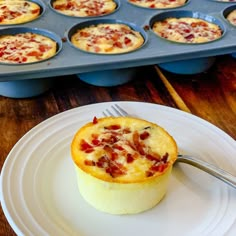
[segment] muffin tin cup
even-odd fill
[[[186,60],[182,60],[164,63],[158,63],[159,67],[163,69],[172,73],[179,74],[196,74],[201,73],[206,71],[213,65],[215,61],[215,57],[202,57],[198,58],[194,58]],[[204,14],[200,12],[186,11],[178,10],[180,11],[169,11],[163,12],[152,17],[149,23],[149,27],[152,29],[153,24],[158,21],[162,21],[168,18],[178,18],[187,17],[201,19],[211,23],[213,23],[217,25],[221,28],[222,32],[222,36],[219,38],[212,41],[199,43],[191,43],[179,42],[170,40],[163,38],[155,33],[153,30],[153,32],[156,36],[166,41],[169,41],[170,43],[183,44],[190,45],[188,46],[202,44],[211,43],[222,38],[226,32],[226,30],[224,24],[219,20],[212,16]]]
[[[226,30],[225,26],[222,21],[217,18],[213,17],[215,16],[205,14],[201,12],[196,11],[180,10],[174,10],[170,11],[167,11],[157,14],[150,19],[149,23],[149,27],[151,30],[157,37],[170,42],[172,43],[181,44],[192,45],[207,44],[205,43],[209,44],[218,40],[222,39],[226,32]],[[172,40],[167,39],[160,36],[154,32],[152,28],[153,28],[154,23],[157,22],[162,21],[168,18],[184,18],[182,17],[194,18],[203,20],[207,22],[212,23],[219,26],[222,32],[222,33],[221,37],[217,38],[217,39],[205,42],[197,43],[192,43],[180,42]]]
[[[223,17],[227,23],[234,27],[236,27],[236,25],[232,24],[228,19],[227,21],[227,17],[232,11],[236,10],[236,3],[235,5],[231,5],[231,6],[225,8],[222,12]]]
[[[4,26],[14,26],[21,25],[36,21],[42,16],[43,16],[46,10],[46,6],[45,6],[44,2],[43,2],[40,0],[27,0],[30,2],[37,3],[35,4],[39,5],[40,9],[40,13],[38,17],[29,21],[20,23],[8,24],[0,24],[0,28],[2,26],[6,27]]]
[[[39,95],[49,90],[54,84],[54,79],[50,78],[44,78],[42,79],[38,79],[20,80],[10,81],[0,82],[0,95],[3,96],[13,98],[25,98],[34,97]]]
[[[98,71],[77,74],[77,77],[83,81],[89,84],[97,86],[101,86],[108,87],[125,84],[133,79],[135,72],[136,74],[136,69],[134,68],[121,68],[123,69],[118,69]],[[133,51],[126,52],[120,53],[108,54],[102,53],[98,53],[85,51],[79,48],[78,48],[71,43],[71,36],[79,30],[88,27],[92,25],[105,24],[123,24],[128,26],[132,29],[139,32],[142,36],[144,40],[144,42],[141,47],[138,48],[134,50],[134,51],[138,50],[142,47],[144,46],[147,41],[147,35],[143,28],[141,28],[135,25],[136,24],[128,23],[123,21],[111,19],[100,19],[96,20],[92,20],[86,21],[82,23],[74,25],[69,31],[66,37],[72,47],[74,47],[79,50],[85,53],[89,53],[102,55],[104,56],[124,54],[132,53]]]
[[[81,80],[91,85],[106,87],[110,87],[120,85],[127,83],[132,80],[137,72],[137,69],[135,68],[121,68],[123,69],[118,69],[99,71],[85,73],[77,74],[77,77]]]
[[[232,24],[228,19],[227,21],[227,17],[232,11],[236,10],[236,3],[235,5],[231,5],[231,6],[225,8],[222,12],[222,16],[225,20],[227,23],[228,24],[236,29],[236,25]],[[236,58],[236,50],[235,53],[232,53],[231,56],[235,58]],[[235,0],[235,4],[236,2],[236,0]]]
[[[41,35],[49,38],[53,40],[57,43],[57,50],[55,55],[49,58],[42,60],[34,62],[24,63],[15,63],[1,62],[0,60],[0,64],[9,65],[17,65],[21,66],[22,65],[39,63],[50,59],[56,56],[62,49],[62,41],[60,37],[54,33],[45,29],[35,28],[26,27],[16,26],[17,27],[6,28],[0,29],[0,36],[9,35],[13,35],[27,33],[33,33]]]
[[[111,55],[118,55],[131,53],[135,51],[139,50],[145,45],[148,40],[148,38],[147,34],[143,28],[138,26],[137,25],[133,23],[127,22],[121,20],[109,19],[93,19],[95,20],[90,20],[84,21],[71,27],[66,35],[67,40],[72,47],[81,51],[85,53],[100,55],[108,56]],[[143,44],[138,48],[134,50],[126,52],[118,53],[100,53],[90,52],[79,48],[72,44],[71,39],[72,35],[76,33],[79,30],[90,26],[97,25],[99,24],[121,24],[129,26],[131,29],[140,33],[144,40]]]
[[[57,10],[53,7],[53,2],[55,2],[55,0],[50,0],[49,5],[50,9],[56,13],[63,16],[74,18],[84,19],[89,18],[87,19],[92,18],[98,18],[113,14],[117,11],[119,10],[120,6],[120,0],[112,0],[116,3],[116,7],[115,10],[109,13],[100,15],[88,16],[78,16],[65,14]]]
[[[198,74],[206,71],[211,68],[215,61],[215,57],[207,57],[205,58],[199,58],[184,60],[182,60],[174,62],[162,63],[158,64],[159,67],[169,72],[177,74],[186,74],[184,75]]]
[[[47,79],[43,78],[45,79],[34,79],[16,80],[6,81],[0,82],[0,95],[7,97],[16,98],[23,98],[36,96],[42,93],[43,93],[53,86],[53,79],[51,78]],[[21,33],[25,33],[30,32],[42,35],[50,38],[57,42],[57,52],[53,57],[55,56],[61,51],[62,47],[62,42],[60,37],[53,33],[47,30],[43,29],[36,28],[20,27],[12,27],[10,28],[5,28],[0,30],[0,35],[13,35]],[[0,64],[3,64],[10,67],[15,65],[20,66],[18,67],[23,66],[27,64],[35,64],[40,63],[44,61],[50,60],[52,57],[37,62],[23,63],[8,63],[0,62]]]

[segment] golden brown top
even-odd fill
[[[77,166],[86,172],[96,177],[106,181],[128,183],[137,182],[141,182],[164,173],[168,167],[172,165],[176,159],[177,155],[177,147],[173,138],[161,127],[153,123],[141,119],[124,117],[108,118],[94,119],[94,121],[83,126],[76,134],[72,142],[71,148],[73,160]]]

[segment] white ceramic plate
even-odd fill
[[[87,122],[92,120],[94,116],[101,117],[104,109],[109,107],[114,103],[100,103],[76,108],[57,115],[39,124],[24,136],[14,147],[8,156],[4,164],[1,175],[1,201],[3,210],[11,226],[18,235],[44,235],[119,236],[133,235],[137,236],[150,235],[202,235],[236,235],[236,191],[232,188],[213,177],[191,166],[184,164],[177,164],[174,168],[166,197],[154,208],[141,214],[120,216],[103,213],[94,209],[85,202],[80,195],[77,186],[75,173],[70,154],[70,143],[77,129]],[[192,154],[227,170],[236,175],[236,145],[234,140],[218,128],[203,120],[187,113],[171,108],[153,104],[136,102],[119,102],[120,105],[131,113],[140,117],[157,123],[165,128],[176,140],[181,151]]]

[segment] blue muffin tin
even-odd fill
[[[229,23],[225,18],[223,13],[225,9],[235,4],[234,2],[230,3],[207,0],[190,0],[182,7],[171,9],[150,9],[137,7],[125,0],[120,0],[118,9],[112,14],[100,17],[92,17],[86,18],[65,16],[52,9],[50,5],[51,0],[33,0],[42,6],[42,14],[37,20],[20,25],[24,27],[45,30],[58,36],[63,42],[59,53],[54,57],[48,60],[36,63],[16,65],[0,64],[0,81],[8,81],[21,80],[50,77],[73,74],[78,74],[97,71],[117,69],[177,61],[195,58],[209,57],[224,54],[228,54],[236,52],[236,28]],[[68,35],[73,26],[89,20],[97,20],[100,19],[118,20],[121,22],[129,22],[139,28],[145,29],[147,36],[145,45],[139,49],[129,53],[113,55],[102,55],[89,53],[81,51],[72,46],[68,39]],[[173,11],[192,11],[205,15],[206,20],[214,18],[224,27],[224,36],[219,40],[205,44],[193,45],[189,45],[176,43],[165,40],[155,35],[149,27],[151,19],[160,13],[164,12]],[[20,26],[10,25],[5,26],[0,25],[0,36],[6,29],[11,28],[13,31]]]

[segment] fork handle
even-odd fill
[[[177,159],[176,162],[181,162],[189,164],[202,170],[219,179],[228,184],[234,188],[236,188],[236,177],[222,169],[218,167],[201,160],[197,159],[187,155],[183,155],[179,154]]]

